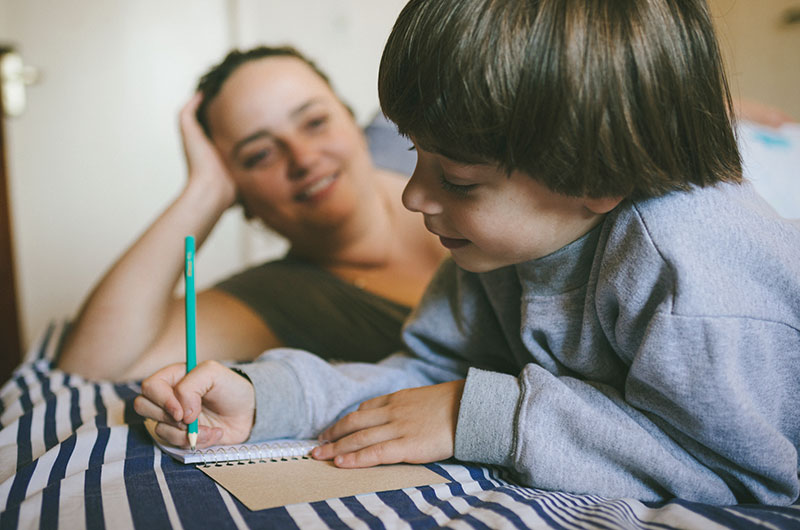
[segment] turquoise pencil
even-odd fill
[[[189,373],[196,365],[196,302],[195,283],[194,279],[195,273],[195,243],[193,235],[185,237],[185,268],[184,272],[185,282],[185,307],[186,351],[186,372]],[[196,419],[188,426],[188,439],[192,450],[195,450],[198,436],[198,420]]]

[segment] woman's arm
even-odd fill
[[[200,100],[197,95],[180,112],[180,121],[189,176],[186,186],[181,193],[131,247],[126,251],[94,289],[85,303],[63,348],[59,363],[61,369],[94,378],[126,378],[128,368],[137,362],[149,348],[174,341],[171,337],[182,332],[182,304],[172,295],[183,268],[182,239],[192,233],[200,246],[224,211],[234,203],[236,190],[216,151],[197,124],[194,113]]]

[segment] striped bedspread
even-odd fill
[[[113,529],[208,528],[428,528],[441,527],[489,529],[514,528],[699,528],[800,528],[800,506],[784,507],[743,506],[714,507],[677,500],[662,505],[650,505],[629,499],[608,499],[537,490],[514,485],[499,469],[450,463],[432,466],[453,479],[452,483],[288,506],[255,512],[251,511],[193,466],[177,464],[154,447],[131,404],[139,389],[134,385],[93,382],[52,369],[52,361],[66,327],[60,323],[51,325],[0,394],[0,528],[109,528]]]

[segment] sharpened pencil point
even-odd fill
[[[193,451],[196,450],[197,441],[198,435],[197,433],[188,433],[188,438],[191,450]]]

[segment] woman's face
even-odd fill
[[[293,57],[271,57],[248,62],[234,71],[207,109],[213,141],[220,152],[238,188],[243,202],[249,214],[262,220],[269,226],[292,241],[315,236],[320,237],[328,230],[345,221],[360,203],[360,196],[367,191],[372,168],[364,136],[352,116],[326,83],[305,63]]]

